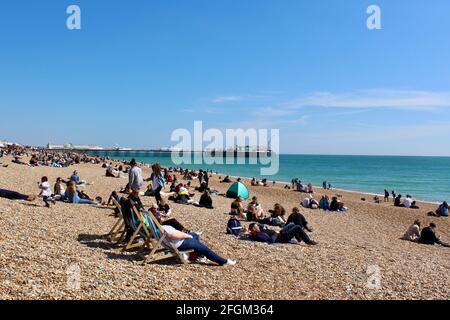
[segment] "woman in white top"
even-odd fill
[[[200,242],[198,234],[193,232],[189,233],[182,232],[177,230],[171,226],[163,225],[162,227],[168,235],[168,237],[171,242],[177,249],[181,251],[185,251],[192,250],[200,256],[204,256],[211,261],[215,262],[221,266],[228,265],[234,265],[237,263],[234,261],[225,259],[221,257],[204,244]]]
[[[416,220],[408,229],[401,239],[404,240],[415,242],[418,242],[418,240],[420,237],[420,221],[418,220]]]

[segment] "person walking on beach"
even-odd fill
[[[323,181],[323,189],[326,190],[327,188],[327,182],[325,181]]]
[[[54,199],[52,199],[52,194],[50,185],[46,176],[45,176],[41,178],[41,182],[39,183],[38,184],[40,191],[39,196],[42,197],[46,207],[49,208],[50,208],[50,200],[54,205],[55,203]]]
[[[131,169],[129,173],[129,193],[131,193],[131,191],[135,191],[139,192],[144,182],[142,174],[142,170],[138,167],[135,159],[132,159],[130,163]]]
[[[384,202],[389,202],[389,196],[390,196],[388,191],[386,188],[384,191]]]
[[[396,193],[393,189],[391,192],[394,202],[396,198]]]
[[[153,165],[152,166],[152,170],[153,172],[151,177],[152,181],[152,186],[157,204],[159,205],[161,201],[161,192],[165,185],[165,181],[164,176],[162,172],[161,166],[159,164],[155,164]]]

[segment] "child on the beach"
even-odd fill
[[[55,203],[54,199],[52,198],[52,194],[50,185],[46,176],[45,176],[41,178],[41,182],[39,183],[38,183],[40,191],[41,189],[39,196],[42,197],[46,207],[49,208],[50,208],[50,206],[49,202]]]

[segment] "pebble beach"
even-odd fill
[[[448,218],[428,217],[427,212],[436,210],[436,204],[418,202],[420,209],[395,208],[392,203],[374,203],[371,196],[362,193],[317,189],[314,196],[317,200],[325,193],[331,197],[337,194],[350,210],[342,214],[300,208],[314,230],[310,237],[321,244],[312,248],[305,245],[285,244],[270,245],[237,239],[225,233],[231,200],[221,196],[213,197],[215,209],[211,210],[171,203],[174,217],[192,230],[203,232],[201,239],[223,257],[236,260],[238,265],[231,267],[219,267],[212,264],[180,264],[174,259],[144,265],[139,252],[115,253],[116,248],[104,237],[116,220],[111,209],[85,205],[77,205],[59,202],[47,209],[40,198],[32,202],[11,201],[0,197],[0,299],[69,299],[116,299],[171,300],[176,299],[295,300],[342,299],[346,300],[409,299],[450,299],[450,249],[439,246],[426,246],[399,239],[416,218],[425,226],[433,221],[437,226],[438,233],[444,241],[450,242],[450,223]],[[101,165],[82,164],[66,168],[30,167],[11,163],[12,158],[5,157],[1,161],[10,165],[6,168],[0,168],[0,188],[38,195],[37,183],[42,176],[47,176],[52,185],[57,177],[68,178],[75,169],[82,179],[94,182],[82,189],[92,196],[99,196],[107,200],[113,190],[118,191],[126,185],[127,178],[107,178]],[[251,196],[257,196],[266,213],[276,203],[282,204],[289,213],[293,207],[299,207],[305,195],[291,190],[285,190],[283,184],[266,187],[253,187],[248,184]],[[230,185],[219,183],[219,175],[210,178],[210,186],[224,194]],[[70,284],[70,270],[79,270],[80,280],[78,287]],[[146,208],[156,201],[153,197],[141,197]],[[379,274],[379,281],[373,286],[373,274]],[[144,177],[150,176],[151,170],[143,167]],[[194,200],[198,201],[200,194],[196,193]]]

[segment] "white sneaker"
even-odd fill
[[[190,263],[189,256],[188,254],[184,253],[182,253],[183,260],[189,263]]]
[[[232,266],[236,265],[237,262],[232,260],[228,259],[225,265],[226,266]]]
[[[193,232],[199,236],[200,236],[204,233],[202,232],[198,231],[200,232]]]

